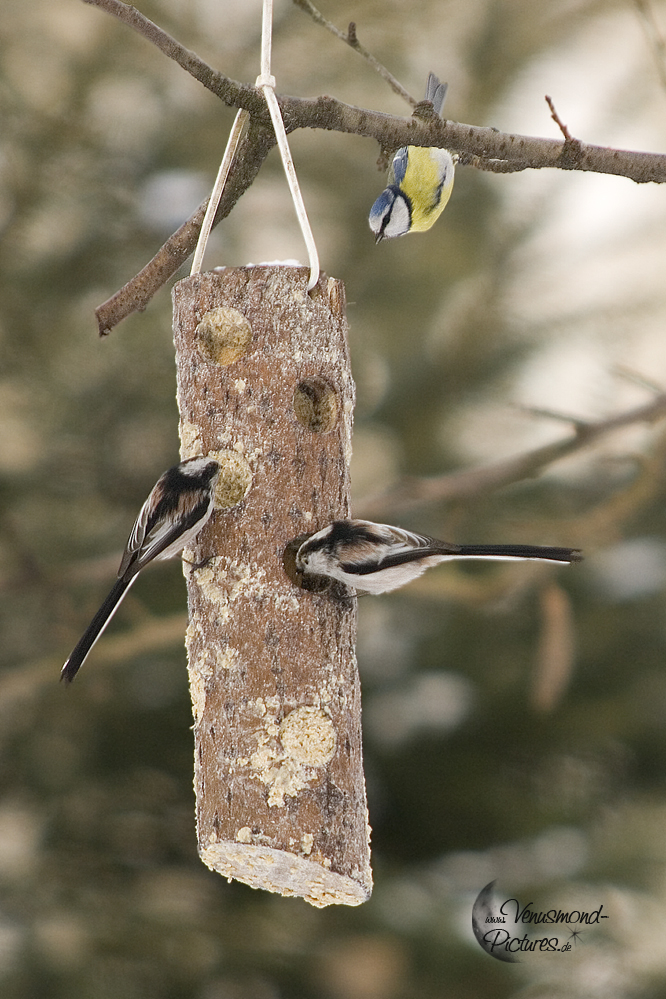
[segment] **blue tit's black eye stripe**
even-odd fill
[[[378,236],[383,239],[386,230],[391,224],[396,206],[404,205],[406,212],[407,218],[405,226],[405,233],[411,227],[412,213],[412,202],[410,197],[396,185],[389,185],[382,194],[375,204],[375,207],[380,204],[381,216],[381,221]]]
[[[394,199],[392,207],[385,220],[383,228],[385,229],[390,220],[393,209],[398,198],[403,202],[407,210],[408,216],[408,228],[411,227],[413,211],[412,199],[405,191],[395,187],[396,193],[396,198]]]

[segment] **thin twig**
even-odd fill
[[[574,170],[578,169],[582,154],[582,143],[571,135],[567,126],[563,123],[556,110],[553,102],[550,96],[546,95],[545,99],[550,109],[552,118],[558,126],[564,138],[564,144],[560,158],[560,166],[564,169]]]
[[[576,141],[569,131],[567,126],[561,120],[556,110],[553,102],[550,96],[545,95],[545,99],[551,112],[551,116],[561,131],[566,142],[571,142]]]
[[[331,22],[326,19],[309,0],[293,0],[294,4],[310,15],[313,20],[324,27],[334,35],[352,48],[367,61],[370,66],[384,79],[394,91],[412,106],[416,106],[417,102],[384,65],[379,62],[358,40],[355,22],[350,22],[347,33],[340,30]]]
[[[666,91],[666,43],[660,30],[653,10],[648,0],[634,0],[637,10],[645,32],[648,43],[651,48],[659,77],[662,86]]]
[[[625,365],[619,364],[615,364],[611,370],[615,375],[656,395],[661,395],[664,391],[664,385],[650,379],[645,375]]]
[[[381,513],[395,513],[436,502],[455,501],[485,494],[514,482],[535,476],[542,470],[562,458],[580,450],[616,430],[640,422],[651,423],[666,417],[666,393],[662,393],[648,403],[602,421],[577,426],[575,433],[561,440],[532,450],[508,459],[476,468],[429,478],[411,478],[397,483],[381,494],[365,498],[355,504],[355,514],[366,517],[374,517]]]
[[[577,433],[583,435],[589,426],[589,421],[583,419],[577,416],[546,408],[533,406],[522,404],[518,404],[513,407],[524,413],[567,424],[574,427]]]

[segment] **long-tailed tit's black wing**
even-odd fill
[[[104,631],[131,585],[138,578],[136,573],[128,578],[119,578],[92,620],[90,624],[72,652],[62,669],[60,679],[66,683],[71,683],[80,668],[95,644]]]
[[[170,469],[161,476],[141,509],[127,543],[118,573],[120,578],[129,572],[133,575],[154,559],[166,559],[178,553],[193,539],[211,514],[214,502],[214,487],[220,467],[216,462],[195,458]],[[200,471],[197,464],[204,465]]]
[[[333,558],[338,562],[355,564],[367,561],[376,564],[390,554],[419,550],[433,543],[433,539],[389,525],[356,519],[335,521],[306,540],[299,550],[298,557],[317,553],[321,553]]]
[[[327,536],[330,554],[335,555],[344,571],[354,574],[366,574],[374,572],[381,568],[405,564],[423,559],[428,555],[448,553],[453,557],[460,552],[460,546],[450,544],[391,525],[359,520],[337,521],[319,534]]]
[[[440,557],[442,561],[449,559],[477,559],[506,561],[519,560],[536,560],[568,563],[582,561],[582,554],[580,550],[562,547],[519,545],[457,545],[441,542],[435,539],[422,539],[429,540],[427,544],[396,550],[386,555],[381,561],[381,568],[388,568],[431,557]],[[346,570],[361,574],[374,571],[378,566],[366,565],[360,568],[352,569],[345,566]]]

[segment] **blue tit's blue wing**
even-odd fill
[[[390,167],[388,179],[388,184],[394,184],[399,187],[404,179],[407,168],[409,157],[409,152],[408,147],[401,147],[396,153]]]

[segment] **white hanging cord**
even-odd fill
[[[215,216],[227,179],[229,172],[245,123],[249,117],[249,113],[241,108],[236,116],[209,201],[203,221],[194,255],[190,275],[200,273],[204,254]]]
[[[263,0],[261,71],[256,81],[256,86],[262,89],[266,100],[281,155],[283,166],[292,197],[296,213],[308,253],[310,270],[310,275],[307,290],[312,290],[319,280],[319,261],[316,246],[309,222],[295,171],[281,114],[274,90],[277,81],[271,74],[272,8],[272,0]]]
[[[272,16],[272,0],[263,0],[261,63],[261,71],[256,81],[256,86],[262,89],[267,103],[296,213],[308,253],[310,269],[310,275],[307,290],[312,290],[319,280],[319,261],[316,246],[307,215],[290,152],[286,133],[274,89],[277,81],[271,74]],[[190,275],[200,273],[207,242],[215,216],[241,136],[243,128],[250,115],[247,111],[240,109],[235,119],[204,217],[194,255]]]

